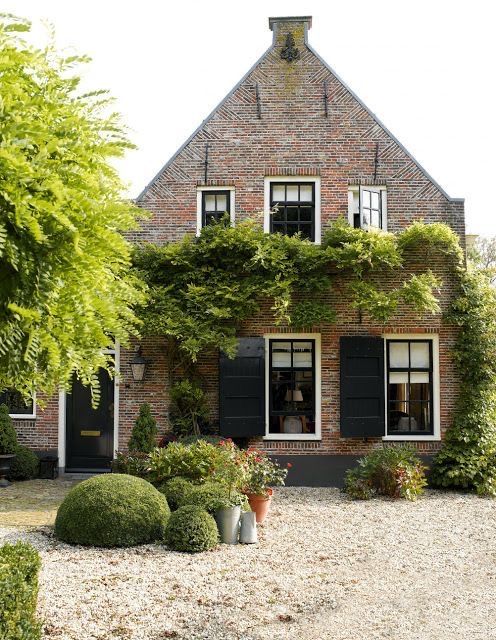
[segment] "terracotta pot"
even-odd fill
[[[5,487],[10,486],[11,483],[6,479],[10,469],[12,461],[16,458],[15,454],[2,454],[0,457],[0,487]]]
[[[248,499],[250,506],[251,510],[256,513],[256,520],[257,524],[263,523],[267,515],[269,509],[273,494],[273,490],[268,488],[268,496],[259,495],[253,494],[248,494]]]

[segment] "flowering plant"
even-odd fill
[[[212,471],[212,479],[218,482],[227,489],[227,502],[226,506],[236,506],[241,504],[240,497],[240,491],[245,485],[247,480],[249,468],[245,453],[238,448],[230,438],[219,442],[217,449],[218,453],[215,466]]]
[[[289,467],[293,466],[289,462],[285,468],[281,467],[278,463],[270,459],[267,453],[250,447],[245,453],[245,457],[248,469],[247,480],[244,490],[245,493],[268,497],[270,494],[269,488],[273,486],[284,486]]]

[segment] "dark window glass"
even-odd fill
[[[432,341],[410,340],[389,340],[387,344],[387,368],[388,408],[388,435],[433,435]]]
[[[208,190],[206,191],[202,191],[202,228],[214,221],[219,221],[226,213],[230,214],[230,191],[218,191]]]
[[[270,187],[271,228],[271,232],[279,232],[291,236],[300,233],[302,237],[309,239],[313,241],[315,233],[315,183],[277,183],[273,182]]]
[[[281,339],[270,341],[270,382],[269,433],[304,434],[315,434],[315,340],[305,340]]]
[[[0,404],[6,404],[9,408],[9,414],[29,415],[33,415],[33,401],[26,403],[21,395],[17,390],[9,389],[0,393]]]

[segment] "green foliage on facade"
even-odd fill
[[[207,422],[209,414],[205,394],[199,384],[186,379],[179,381],[172,386],[170,390],[170,407],[169,418],[173,433],[177,436],[185,436],[194,435],[199,436],[201,433],[201,426]]]
[[[435,292],[442,284],[429,269],[419,273],[413,268],[409,271],[412,254],[427,250],[443,251],[456,265],[462,257],[457,235],[445,224],[416,222],[399,234],[368,232],[350,227],[343,218],[328,227],[320,246],[304,239],[277,234],[267,234],[253,221],[242,221],[231,227],[227,220],[205,227],[198,238],[188,237],[161,247],[149,243],[135,251],[134,262],[138,274],[150,287],[151,302],[141,312],[145,334],[165,335],[178,346],[177,350],[187,359],[194,362],[202,351],[218,348],[233,356],[236,345],[235,332],[242,322],[256,315],[264,304],[269,303],[275,325],[290,325],[298,329],[334,322],[337,315],[328,302],[333,283],[345,286],[352,306],[375,321],[386,323],[397,312],[401,303],[406,303],[420,315],[440,312]],[[401,270],[404,280],[394,285],[394,276]]]
[[[38,588],[38,577],[41,566],[40,554],[29,544],[24,542],[18,542],[14,544],[6,544],[0,547],[0,638],[7,640],[41,640],[41,624],[36,615]]]
[[[151,413],[151,406],[147,403],[140,404],[139,414],[135,422],[128,445],[129,451],[132,453],[136,452],[149,453],[156,445],[157,431],[157,424]]]
[[[123,184],[110,162],[131,148],[118,115],[111,112],[107,92],[82,93],[75,68],[89,61],[83,57],[58,55],[52,43],[39,50],[24,40],[31,26],[28,21],[5,15],[0,19],[0,272],[0,388],[14,387],[26,394],[34,389],[52,392],[59,384],[66,385],[74,371],[86,382],[97,384],[95,373],[99,366],[111,365],[101,349],[108,347],[111,336],[125,344],[138,323],[131,306],[143,299],[142,289],[133,273],[129,272],[130,248],[122,233],[135,227],[139,209],[123,199]]]
[[[474,490],[481,494],[496,496],[496,289],[492,286],[490,274],[470,267],[461,277],[462,292],[453,305],[449,318],[460,329],[454,351],[455,366],[461,381],[459,395],[452,426],[448,429],[441,451],[436,455],[430,479],[433,484],[440,487]]]

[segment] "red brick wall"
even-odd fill
[[[235,186],[236,220],[255,215],[263,222],[264,177],[274,175],[308,175],[321,177],[321,215],[323,228],[339,216],[348,216],[348,185],[361,183],[387,185],[389,231],[398,232],[416,219],[450,224],[464,243],[464,211],[462,202],[450,200],[423,172],[402,148],[306,46],[303,24],[280,24],[276,31],[275,45],[142,195],[138,204],[153,213],[130,238],[134,241],[168,242],[196,231],[196,187],[204,185]],[[339,336],[389,332],[440,332],[441,404],[442,432],[449,426],[458,384],[450,353],[455,337],[454,329],[444,324],[438,316],[418,320],[405,308],[387,328],[359,321],[357,313],[349,308],[344,290],[338,288],[329,294],[329,302],[338,310],[338,322],[331,326],[312,328],[322,333],[322,442],[266,442],[265,448],[290,453],[362,453],[379,442],[339,438]],[[140,402],[149,401],[162,433],[167,427],[168,377],[164,340],[159,339],[143,340],[144,355],[151,360],[144,383],[134,383],[129,376],[129,361],[133,351],[121,353],[119,448],[125,448]],[[26,421],[18,427],[24,441],[38,447],[51,447],[57,440],[57,420],[54,406],[52,401],[36,422]],[[205,355],[200,364],[213,415],[217,412],[217,358]],[[454,282],[441,258],[419,256],[443,276],[442,306],[445,311],[454,295]],[[242,327],[241,335],[261,335],[276,330],[267,310]],[[301,59],[289,64],[279,56],[288,31],[292,31]],[[208,180],[204,182],[205,146],[209,143]],[[438,443],[417,443],[422,452],[438,448]],[[256,84],[260,96],[261,120],[257,115]],[[328,118],[324,112],[324,85],[328,96]]]

